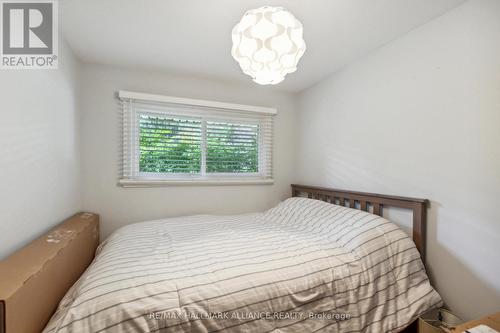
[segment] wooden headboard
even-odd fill
[[[292,197],[305,195],[309,198],[321,200],[327,202],[344,206],[349,203],[348,207],[370,212],[377,215],[382,216],[384,207],[395,207],[409,209],[413,211],[413,229],[412,233],[414,242],[421,255],[422,260],[425,264],[426,232],[426,209],[429,201],[425,199],[414,198],[395,196],[351,191],[320,187],[292,184]]]

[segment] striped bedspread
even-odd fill
[[[264,213],[229,216],[194,216],[137,223],[119,229],[100,246],[96,259],[63,299],[44,332],[286,332],[398,332],[423,311],[441,305],[441,298],[430,285],[418,252],[410,239],[394,224],[383,218],[361,211],[304,198],[290,198]]]

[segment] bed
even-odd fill
[[[411,324],[420,313],[442,304],[441,298],[429,283],[422,260],[425,247],[425,200],[371,194],[297,185],[292,185],[292,197],[266,212],[231,216],[212,216],[204,215],[166,219],[133,224],[119,229],[98,247],[94,261],[61,301],[55,313],[43,333],[81,332],[399,332]],[[384,207],[390,205],[413,210],[413,242],[399,227],[380,216]]]

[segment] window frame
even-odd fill
[[[132,120],[132,125],[124,121],[122,128],[123,140],[122,144],[123,150],[123,165],[130,163],[132,169],[137,171],[127,177],[120,174],[119,185],[125,187],[145,187],[179,185],[232,185],[255,184],[274,184],[273,177],[266,177],[266,166],[272,162],[272,142],[267,142],[271,147],[266,147],[266,141],[261,132],[264,125],[264,116],[277,114],[277,109],[237,104],[233,104],[220,102],[190,99],[166,96],[120,91],[118,97],[122,103],[145,102],[158,102],[165,105],[165,111],[158,110],[152,111],[137,111],[133,106],[127,111],[123,108],[123,117],[127,117],[126,111],[130,113],[128,117]],[[177,116],[183,119],[200,120],[202,129],[200,149],[201,155],[200,173],[166,173],[140,172],[140,115],[167,116]],[[244,173],[206,172],[207,142],[206,130],[208,121],[259,125],[258,146],[258,172]],[[243,112],[254,113],[263,113],[261,118],[257,117],[251,120],[231,120],[227,118],[214,116],[208,117],[201,115],[193,116],[178,110],[171,112],[177,107],[187,107],[192,108],[200,113],[205,109],[215,109],[219,111],[228,111],[228,118],[233,114]],[[126,145],[125,141],[126,135],[135,138]],[[263,149],[270,150],[270,154],[260,153]],[[125,161],[128,155],[129,160]],[[167,110],[171,107],[170,112]]]

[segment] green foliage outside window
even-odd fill
[[[139,124],[140,134],[139,138],[140,148],[140,154],[139,167],[141,172],[162,173],[199,173],[201,166],[201,151],[200,147],[201,139],[201,121],[193,120],[169,119],[144,115],[141,115]]]
[[[140,115],[139,120],[139,143],[140,157],[139,164],[140,172],[177,174],[181,173],[194,174],[201,173],[202,161],[202,132],[203,122],[199,120],[168,118],[145,115]],[[246,125],[223,122],[214,122],[206,121],[206,173],[258,173],[258,125]]]
[[[207,122],[207,173],[254,173],[258,172],[258,125],[241,125],[218,122]]]

